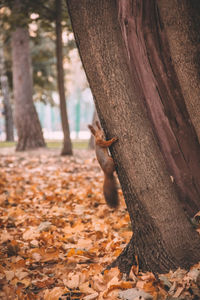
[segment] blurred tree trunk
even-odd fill
[[[34,149],[40,147],[44,147],[45,143],[43,137],[41,126],[39,120],[33,101],[32,95],[33,91],[32,84],[32,76],[30,55],[29,44],[29,33],[27,28],[17,27],[15,31],[12,34],[12,52],[13,74],[14,99],[15,103],[15,122],[18,134],[18,142],[16,148],[17,151],[22,151],[30,149]]]
[[[33,90],[33,86],[32,73],[30,52],[29,43],[29,33],[27,25],[26,19],[21,17],[21,9],[23,2],[22,0],[14,0],[12,11],[13,19],[15,23],[15,29],[12,34],[11,40],[12,48],[12,57],[13,79],[13,90],[15,105],[15,122],[17,130],[18,136],[18,142],[16,148],[17,151],[22,151],[30,149],[33,149],[46,146],[45,144],[41,127],[37,113],[34,105],[32,96]]]
[[[10,101],[10,97],[8,79],[6,74],[5,65],[4,55],[3,44],[3,40],[1,35],[0,37],[0,78],[1,88],[2,92],[4,109],[5,123],[6,141],[14,141],[14,129],[13,120],[12,109]]]
[[[163,67],[161,60],[152,61],[153,65],[151,70],[149,66],[149,56],[153,55],[160,57],[160,53],[156,43],[160,27],[160,23],[155,14],[157,10],[156,1],[127,1],[105,0],[101,1],[83,0],[67,0],[68,8],[78,48],[94,97],[99,117],[108,139],[117,135],[118,140],[111,149],[131,220],[134,235],[122,253],[112,265],[117,265],[123,273],[128,273],[137,256],[139,262],[139,266],[142,270],[163,273],[178,267],[187,268],[200,260],[200,240],[199,236],[190,223],[181,204],[181,198],[170,178],[171,173],[161,152],[160,142],[163,140],[154,136],[158,135],[152,115],[153,111],[159,117],[158,122],[165,132],[165,137],[171,136],[171,126],[166,123],[169,117],[173,120],[177,116],[174,111],[165,110],[166,116],[162,110],[155,89],[158,90],[171,80],[176,79],[170,65],[166,70],[170,73],[162,72],[162,80],[158,81],[156,79]],[[191,142],[191,153],[187,154],[186,164],[193,154],[194,139],[194,132],[185,120],[181,118],[189,136],[183,136]],[[181,148],[185,146],[180,143],[180,149],[173,148],[167,137],[168,147],[172,150],[175,166],[182,158]],[[199,205],[191,196],[187,202],[193,206],[191,211],[184,199],[183,205],[191,215]],[[169,90],[174,96],[173,89],[180,92],[177,80],[172,84],[168,85]],[[154,105],[154,110],[150,111],[147,99],[153,104],[158,104],[158,111]],[[187,178],[191,176],[188,169],[182,175]],[[194,155],[193,161],[197,158],[195,150]],[[154,29],[155,21],[158,29]],[[185,114],[185,106],[183,101],[183,109]],[[168,53],[163,53],[168,59]],[[155,73],[155,78],[152,73],[152,69]],[[196,188],[191,186],[192,191]],[[148,38],[149,43],[145,44]]]
[[[64,155],[72,155],[72,145],[70,137],[69,123],[68,122],[67,109],[65,96],[64,79],[63,61],[62,46],[62,23],[61,25],[62,17],[62,0],[55,0],[56,16],[56,46],[57,68],[57,79],[58,87],[60,102],[60,106],[61,118],[62,126],[64,137],[63,146],[61,154]]]

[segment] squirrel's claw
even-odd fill
[[[112,143],[116,142],[118,139],[119,138],[115,137],[111,139]]]

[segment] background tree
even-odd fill
[[[4,112],[5,120],[5,127],[6,137],[6,141],[14,141],[14,130],[13,119],[11,103],[10,98],[9,84],[7,75],[6,70],[4,55],[4,46],[3,48],[4,43],[3,36],[4,35],[0,34],[0,80],[1,88],[3,99]]]
[[[30,42],[30,48],[32,60],[33,78],[33,97],[34,101],[41,101],[45,103],[49,103],[52,105],[57,105],[54,101],[52,94],[57,91],[56,81],[58,76],[56,71],[57,67],[56,61],[57,61],[55,54],[56,46],[56,31],[55,29],[56,19],[55,0],[41,2],[37,0],[33,2],[29,0],[24,0],[20,14],[20,22],[24,25],[28,24],[31,37]],[[66,103],[62,102],[61,107],[62,109],[61,116],[66,126],[63,126],[64,130],[64,147],[62,153],[66,152],[66,147],[70,148],[71,140],[70,140],[68,120],[66,109]],[[60,47],[64,48],[64,52],[66,58],[69,58],[68,53],[74,48],[75,44],[73,40],[69,40],[64,47],[61,40]],[[61,16],[61,24],[60,29],[65,26],[69,32],[71,29],[69,21],[69,17],[65,17],[65,21],[63,23],[63,16],[66,16],[66,10],[63,10]],[[10,17],[8,15],[6,20],[10,27],[15,26],[15,22],[16,16]],[[5,1],[2,5],[11,9],[14,5],[14,1]],[[59,74],[59,82],[61,82],[61,77]],[[12,81],[9,82],[12,89]],[[2,15],[5,21],[6,16]],[[63,77],[65,72],[62,72]],[[67,152],[70,153],[68,148]],[[61,93],[65,96],[63,92]],[[62,80],[64,82],[64,78]]]
[[[68,15],[66,14],[66,10],[63,9],[63,4],[64,4],[62,0],[57,1],[53,0],[53,1],[43,2],[42,8],[39,1],[34,7],[34,11],[38,13],[39,17],[40,25],[42,27],[50,33],[55,44],[56,52],[56,56],[57,84],[60,102],[60,109],[62,126],[64,137],[63,143],[63,147],[61,153],[63,155],[72,155],[72,145],[70,137],[69,123],[68,121],[66,101],[65,94],[64,79],[63,56],[63,52],[62,29],[64,26],[69,32],[71,29]],[[75,47],[74,41],[69,41],[65,49],[65,55],[68,56],[69,51]]]
[[[56,23],[56,47],[57,69],[57,79],[60,102],[60,106],[61,118],[63,132],[64,136],[63,147],[61,154],[64,155],[72,155],[72,145],[70,137],[69,123],[68,122],[67,111],[65,94],[64,81],[63,59],[62,42],[62,0],[55,0]]]
[[[186,128],[185,139],[192,140],[191,148],[187,148],[187,163],[194,153],[198,163],[198,154],[194,151],[199,150],[199,146],[195,139],[195,134],[192,128],[185,120],[181,114],[175,114],[177,106],[183,108],[183,115],[189,119],[182,96],[179,103],[171,102],[170,90],[176,89],[180,92],[177,79],[174,86],[171,81],[176,79],[174,71],[168,61],[169,56],[160,58],[163,42],[167,42],[165,33],[157,16],[159,15],[156,1],[120,1],[108,0],[95,2],[91,0],[78,1],[71,0],[67,2],[72,24],[80,54],[96,103],[97,111],[108,138],[117,136],[119,140],[111,149],[116,165],[119,178],[130,216],[134,234],[130,242],[113,265],[118,265],[122,272],[129,273],[132,264],[137,256],[141,269],[156,272],[165,272],[178,267],[188,268],[200,259],[199,247],[200,243],[199,236],[190,223],[182,207],[174,185],[170,179],[169,167],[165,166],[168,159],[162,157],[160,143],[163,137],[158,135],[158,131],[155,127],[153,112],[158,116],[159,123],[167,133],[171,133],[171,121],[181,116],[181,121],[184,125],[180,129]],[[173,106],[172,110],[167,111],[166,103],[161,107],[159,101],[155,102],[155,90],[161,91],[166,79],[168,90],[166,94]],[[180,152],[185,145],[181,144],[178,152],[174,153],[174,160],[176,164],[181,157]],[[157,112],[155,107],[150,111],[149,107],[155,103],[159,104]],[[198,207],[197,202],[192,197],[188,199]],[[156,80],[160,74],[160,69],[163,77],[160,81]],[[153,63],[152,69],[149,68],[148,59]],[[184,208],[191,212],[185,200]],[[183,176],[190,176],[187,168]],[[167,143],[172,151],[174,144]],[[139,51],[138,56],[134,51]],[[165,67],[163,71],[163,62]]]
[[[23,12],[20,18],[26,18],[29,24],[30,43],[29,43],[32,61],[33,77],[33,95],[34,101],[41,101],[45,103],[50,103],[54,106],[54,102],[52,96],[52,92],[56,90],[56,73],[55,42],[55,29],[46,22],[45,23],[40,19],[40,15],[32,12],[36,11],[37,5],[37,1],[34,1],[34,7],[31,8],[31,3],[26,3],[25,7],[23,7]],[[12,69],[11,46],[11,39],[12,27],[16,25],[11,14],[12,1],[5,1],[4,6],[0,11],[0,16],[2,28],[2,34],[4,42],[5,54],[5,65],[7,73],[9,84],[10,89],[12,93],[13,88],[12,79]],[[27,15],[30,15],[30,18],[27,18]]]
[[[33,76],[33,95],[34,101],[40,101],[46,104],[49,103],[52,105],[55,105],[54,100],[52,96],[53,92],[57,91],[56,81],[57,77],[56,71],[55,44],[55,39],[54,28],[45,27],[42,21],[38,15],[37,19],[32,20],[30,27],[30,47],[32,60]],[[33,31],[31,30],[33,24],[36,29]],[[31,17],[35,16],[31,13]]]
[[[29,39],[29,34],[27,26],[27,22],[26,18],[22,18],[21,15],[22,4],[21,0],[15,0],[12,10],[13,17],[15,20],[17,26],[15,30],[12,34],[12,52],[13,74],[13,82],[15,105],[15,121],[18,134],[18,142],[16,148],[17,151],[21,151],[45,146],[41,127],[33,101],[32,94],[33,94],[31,60],[30,56]]]

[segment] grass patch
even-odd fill
[[[88,141],[82,140],[74,140],[73,142],[72,140],[73,149],[88,149]],[[52,149],[61,149],[62,147],[62,141],[55,141],[46,140],[47,148]],[[16,146],[16,142],[9,142],[1,141],[0,144],[0,148],[14,147]]]
[[[73,149],[88,149],[88,141],[82,140],[73,140],[72,143]],[[62,148],[62,141],[46,141],[47,147],[51,149],[55,148],[54,149]]]
[[[16,145],[16,142],[10,142],[0,141],[0,148],[13,147],[17,146]]]
[[[60,141],[47,141],[46,139],[45,143],[46,141],[47,148],[53,149],[57,149],[62,147],[62,142]]]
[[[72,142],[73,144],[73,149],[88,149],[88,141],[86,140],[87,141],[84,140],[80,141],[82,140],[77,140],[76,142],[76,140]]]

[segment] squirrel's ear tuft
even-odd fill
[[[96,132],[93,126],[92,125],[88,125],[88,127],[93,135],[97,134],[96,133]]]
[[[99,121],[96,121],[96,125],[99,130],[101,130],[101,127]]]

